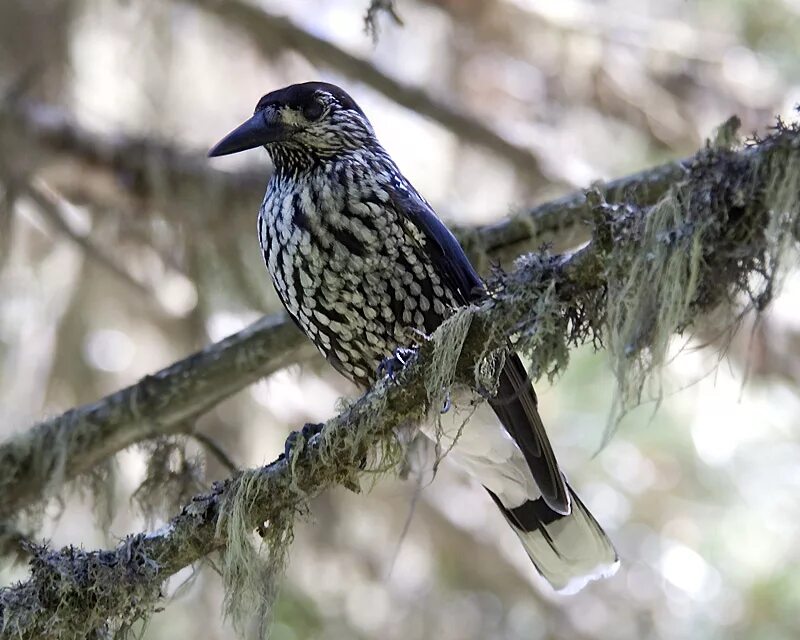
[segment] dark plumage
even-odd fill
[[[363,387],[374,381],[379,364],[397,348],[417,344],[420,334],[429,334],[458,307],[482,292],[483,284],[457,241],[381,147],[365,114],[344,91],[333,85],[317,82],[294,85],[265,95],[258,103],[254,116],[218,144],[209,155],[221,155],[263,145],[269,152],[276,167],[258,216],[259,241],[277,292],[290,315],[338,371]],[[538,569],[557,588],[571,588],[616,567],[616,554],[598,525],[572,493],[560,471],[537,410],[537,400],[520,360],[512,355],[501,374],[498,396],[490,402],[504,428],[486,427],[459,440],[453,454],[480,479],[521,538]]]

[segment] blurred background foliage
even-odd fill
[[[377,43],[363,31],[366,0],[225,1],[197,0],[3,0],[0,7],[0,427],[5,437],[44,417],[107,394],[279,308],[256,247],[255,216],[268,170],[263,152],[207,162],[204,150],[247,116],[262,93],[293,82],[319,78],[343,85],[361,103],[391,155],[446,220],[465,226],[491,221],[548,197],[693,153],[732,113],[742,118],[744,133],[765,129],[778,113],[789,119],[800,98],[800,4],[795,0],[604,0],[402,0],[395,5],[404,27],[381,15]],[[796,638],[800,632],[800,516],[799,281],[788,273],[780,298],[757,323],[748,319],[723,355],[713,345],[716,336],[675,339],[674,356],[659,382],[664,400],[648,402],[628,416],[608,444],[602,447],[614,386],[604,355],[585,347],[575,352],[568,371],[551,386],[539,383],[542,409],[563,468],[617,544],[623,565],[617,575],[572,597],[556,597],[542,585],[513,534],[482,491],[446,463],[436,478],[383,479],[366,495],[335,490],[318,498],[296,535],[273,629],[275,640],[354,638],[543,638]],[[332,416],[338,397],[356,392],[321,362],[284,369],[225,402],[192,426],[218,443],[240,467],[273,460],[290,428]],[[95,498],[81,491],[49,504],[29,525],[54,545],[109,546],[126,534],[159,524],[171,507],[149,517],[131,497],[146,476],[152,445],[118,454],[106,491],[114,506],[112,519],[100,517]],[[234,638],[234,630],[221,618],[222,584],[210,565],[170,580],[165,608],[145,629],[145,638]],[[192,438],[162,459],[172,473],[188,469],[186,492],[227,474],[227,469]],[[1,567],[3,584],[25,576],[25,566],[6,560]],[[182,493],[157,485],[158,498]]]

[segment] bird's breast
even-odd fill
[[[377,188],[344,188],[337,184],[311,182],[299,188],[270,188],[264,201],[259,218],[259,236],[266,263],[279,296],[290,314],[334,366],[351,379],[367,384],[373,379],[376,366],[398,346],[407,346],[419,341],[419,333],[429,333],[450,313],[452,300],[427,256],[424,243],[417,230],[388,204],[388,195]]]

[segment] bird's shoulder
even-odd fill
[[[425,240],[427,253],[439,272],[456,292],[463,303],[470,301],[482,291],[483,285],[482,281],[460,244],[451,231],[437,215],[429,204],[407,180],[399,174],[385,186],[391,205],[400,215],[418,231]]]

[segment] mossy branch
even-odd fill
[[[479,250],[495,259],[511,259],[546,242],[556,242],[561,246],[569,248],[589,238],[592,215],[592,208],[584,191],[575,192],[531,208],[519,211],[497,222],[472,229],[457,229],[459,237],[468,247],[473,239]],[[695,158],[667,163],[607,182],[594,185],[593,190],[602,194],[608,203],[634,202],[641,207],[652,205],[674,185],[686,178],[688,168]]]
[[[313,351],[288,319],[265,318],[236,334],[92,404],[81,406],[42,422],[0,446],[0,489],[5,497],[0,503],[0,517],[6,517],[61,488],[62,483],[94,468],[110,456],[133,443],[178,432],[187,423],[227,397],[287,363],[300,361]],[[191,190],[198,208],[217,201],[202,196],[211,185],[223,185],[222,192],[247,192],[264,186],[249,173],[227,177],[221,172],[195,166],[187,153],[150,141],[124,138],[105,139],[77,126],[64,112],[41,105],[17,104],[13,110],[0,114],[0,122],[43,154],[55,152],[81,163],[81,170],[109,170],[132,195],[146,202],[157,193],[173,199]],[[460,228],[456,233],[477,265],[510,257],[541,244],[548,238],[579,226],[588,228],[593,212],[584,192],[577,192],[517,213],[499,223],[474,229]],[[687,162],[666,164],[597,187],[610,203],[630,198],[640,206],[651,204],[686,176]],[[156,176],[166,174],[170,183],[181,184],[181,189],[158,190]],[[238,208],[238,200],[226,200],[225,212]],[[246,220],[251,221],[253,202],[248,203]],[[172,202],[158,202],[159,206],[170,208]]]
[[[311,354],[309,346],[289,321],[266,318],[240,332],[95,403],[77,408],[42,422],[0,446],[0,485],[4,498],[0,503],[0,516],[8,516],[48,494],[48,488],[60,489],[62,482],[90,470],[118,451],[136,442],[179,431],[182,425],[249,384],[288,362],[297,361]],[[553,231],[560,210],[567,221],[592,221],[593,209],[584,193],[576,193],[517,215],[502,223],[481,229],[476,233],[463,230],[460,236],[476,258],[503,255],[510,246],[530,246],[538,236],[538,230]],[[614,181],[601,190],[610,203],[631,193],[638,208],[652,203],[670,187],[687,181],[690,160],[679,164],[667,165]],[[720,182],[738,162],[753,171],[765,161],[765,154],[776,144],[771,137],[759,144],[735,153],[700,153],[694,161],[702,157]],[[780,139],[791,138],[791,133],[783,132]]]
[[[78,407],[40,423],[5,442],[0,449],[0,517],[8,517],[16,511],[61,490],[63,483],[91,470],[119,451],[137,442],[180,432],[193,420],[249,384],[293,362],[298,362],[313,356],[316,352],[290,321],[280,315],[263,318],[241,331],[94,403]]]
[[[771,298],[784,255],[797,241],[800,212],[800,129],[780,124],[770,136],[739,150],[711,146],[686,165],[686,177],[652,206],[608,205],[600,193],[590,193],[587,200],[594,219],[593,241],[568,257],[534,253],[519,260],[513,273],[493,275],[485,300],[460,310],[419,347],[418,355],[394,382],[383,380],[329,422],[320,436],[296,450],[291,460],[281,459],[263,468],[248,470],[215,485],[209,493],[197,496],[165,527],[155,533],[132,536],[112,551],[85,552],[69,547],[57,552],[34,548],[30,580],[0,591],[0,628],[11,637],[104,637],[149,616],[158,602],[161,585],[171,574],[219,550],[232,613],[257,611],[264,622],[291,537],[294,519],[306,509],[308,499],[336,483],[353,487],[358,474],[388,467],[397,459],[396,429],[423,420],[429,407],[440,408],[441,380],[489,390],[504,352],[510,346],[524,353],[533,364],[533,375],[558,373],[566,365],[572,344],[603,339],[615,362],[624,399],[641,387],[645,378],[663,363],[668,336],[697,325],[707,311],[735,305],[762,308]],[[263,550],[254,533],[257,529],[263,537]],[[462,345],[456,358],[453,345]],[[362,470],[365,455],[370,463]]]

